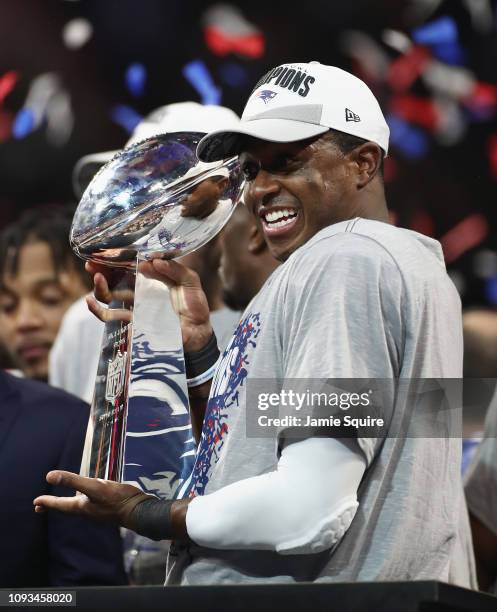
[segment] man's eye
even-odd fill
[[[274,161],[271,165],[271,170],[274,172],[282,172],[288,169],[292,162],[292,158],[286,155],[279,155]]]
[[[0,312],[6,315],[11,314],[13,313],[16,307],[16,304],[14,300],[11,300],[5,299],[0,301]]]
[[[58,306],[62,300],[62,295],[58,292],[46,292],[39,295],[40,302],[47,306]]]
[[[256,177],[259,171],[259,164],[254,160],[247,160],[241,165],[242,172],[244,176],[247,181],[253,181]]]

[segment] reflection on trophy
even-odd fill
[[[111,315],[106,323],[82,466],[82,474],[118,481],[138,482],[149,492],[170,497],[180,488],[185,490],[189,474],[181,474],[177,482],[172,482],[174,470],[168,469],[167,458],[172,456],[171,445],[177,446],[176,455],[194,454],[180,326],[165,284],[142,274],[140,263],[157,257],[171,259],[185,255],[202,246],[217,234],[228,220],[243,188],[243,181],[236,158],[207,164],[196,159],[196,147],[203,133],[179,132],[148,138],[121,151],[97,173],[83,195],[75,215],[71,232],[71,242],[76,253],[85,259],[110,266]]]

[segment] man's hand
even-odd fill
[[[80,515],[99,520],[108,520],[133,530],[132,510],[141,502],[151,497],[143,492],[138,488],[131,485],[91,478],[87,478],[70,472],[57,470],[49,472],[46,478],[48,483],[55,485],[60,485],[75,489],[81,493],[71,497],[59,497],[48,495],[39,496],[34,500],[35,512],[42,512],[46,509],[55,509],[66,513]]]
[[[80,515],[93,519],[110,521],[135,531],[137,528],[135,508],[141,503],[149,499],[158,500],[153,496],[145,494],[138,488],[131,485],[98,479],[83,477],[74,473],[56,470],[48,473],[46,479],[50,484],[66,486],[81,492],[73,497],[59,497],[48,495],[39,496],[34,500],[35,512],[42,512],[46,509],[53,509],[70,514]],[[171,531],[171,537],[182,539],[188,539],[186,527],[186,514],[190,499],[175,500],[171,505],[169,522]],[[153,525],[154,532],[158,525]]]
[[[212,327],[210,323],[208,303],[197,273],[177,261],[155,258],[148,261],[142,261],[139,265],[139,272],[143,273],[146,277],[155,279],[166,284],[170,289],[173,308],[180,318],[184,351],[189,352],[201,350],[207,343],[212,335]],[[115,271],[102,265],[86,262],[86,270],[94,275],[95,291],[95,296],[100,302],[108,303],[112,298],[112,292],[109,288],[109,283],[114,277]],[[124,316],[129,316],[129,312],[104,308],[91,297],[87,300],[89,308],[100,320],[105,321],[118,319],[125,320]]]

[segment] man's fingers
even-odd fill
[[[72,514],[84,514],[84,507],[88,502],[88,497],[79,495],[72,497],[59,497],[48,495],[43,495],[38,497],[34,501],[35,511],[39,513],[45,509],[53,509]]]
[[[113,298],[112,292],[109,289],[108,281],[102,273],[98,272],[94,276],[94,294],[97,300],[107,304],[111,302]]]
[[[89,295],[86,299],[88,308],[97,318],[103,322],[118,320],[126,322],[130,322],[132,318],[132,311],[125,309],[119,309],[107,308],[101,305],[95,298],[96,297]]]
[[[174,260],[169,260],[153,259],[151,263],[156,272],[168,278],[176,284],[186,287],[193,287],[197,288],[201,286],[198,274],[186,266]]]
[[[47,482],[54,485],[59,485],[74,489],[88,496],[88,497],[98,499],[105,495],[106,487],[106,482],[93,478],[83,477],[78,474],[66,471],[56,470],[48,473],[46,477]]]

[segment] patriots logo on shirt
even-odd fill
[[[264,102],[266,104],[268,104],[277,94],[278,93],[270,90],[263,90],[259,92],[256,95],[257,98],[261,98]]]
[[[125,446],[125,462],[123,480],[141,487],[144,492],[156,495],[162,499],[174,499],[182,487],[188,487],[188,480],[193,468],[195,453],[195,443],[190,420],[187,395],[180,381],[184,375],[185,369],[182,349],[157,351],[151,344],[144,333],[134,336]]]

